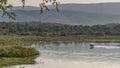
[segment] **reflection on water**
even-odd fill
[[[37,63],[33,65],[19,65],[7,67],[3,67],[6,68],[120,68],[120,58],[119,60],[120,56],[120,43],[81,43],[76,42],[66,43],[56,42],[54,43],[45,44],[43,45],[44,44],[39,45],[41,44],[32,45],[32,47],[34,47],[41,52],[41,56],[39,56],[36,60]],[[92,48],[91,49],[91,44],[92,44]]]

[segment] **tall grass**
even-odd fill
[[[75,35],[71,36],[73,35],[69,36],[43,36],[45,37],[41,36],[20,36],[15,35],[11,36],[0,36],[0,45],[30,45],[34,43],[38,43],[49,42],[64,41],[64,42],[67,41],[78,41],[85,42],[89,41],[87,42],[100,41],[104,42],[107,41],[115,41],[120,42],[120,36],[101,36],[87,35],[79,35],[73,36]]]
[[[4,66],[8,66],[20,64],[31,64],[36,62],[34,60],[35,56],[39,55],[39,52],[33,48],[31,48],[20,46],[14,46],[10,45],[12,46],[8,45],[2,45],[4,46],[0,46],[0,68],[2,68]]]
[[[25,57],[34,56],[39,54],[39,52],[33,48],[28,48],[21,46],[12,46],[8,45],[6,46],[0,46],[0,57]]]
[[[23,64],[34,64],[35,63],[34,59],[24,58],[2,58],[0,61],[0,68],[3,68],[1,67],[6,66],[17,65],[20,64],[18,65]]]

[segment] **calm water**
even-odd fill
[[[33,46],[38,50],[42,53],[41,54],[36,60],[37,63],[33,65],[22,65],[12,66],[9,68],[120,68],[120,43],[93,43],[91,44],[94,44],[95,45],[93,49],[90,49],[90,46],[88,46],[92,43],[78,43],[73,42],[71,43],[66,43],[58,42],[56,43],[50,43],[42,45],[38,44],[34,45],[31,46]],[[7,68],[6,66],[5,68]]]

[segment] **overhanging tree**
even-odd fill
[[[0,0],[0,10],[2,14],[2,18],[3,16],[7,16],[11,19],[14,19],[15,21],[16,15],[16,14],[13,10],[13,5],[8,3],[8,0]],[[58,6],[59,4],[60,3],[55,0],[41,0],[43,1],[39,4],[40,8],[40,14],[42,14],[44,9],[48,10],[49,12],[49,9],[47,5],[45,4],[50,3],[51,3],[51,4],[56,6],[56,10],[59,11]],[[21,3],[24,5],[22,5],[24,9],[25,4],[25,0],[21,0]]]

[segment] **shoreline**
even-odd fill
[[[105,42],[103,43],[108,42],[116,42],[120,43],[120,36],[90,36],[86,35],[72,36],[43,36],[45,37],[41,36],[25,36],[11,35],[1,35],[0,38],[0,45],[12,45],[10,46],[15,45],[21,45],[22,46],[27,45],[25,46],[30,45],[34,43],[38,43],[43,44],[41,43],[45,44],[43,43],[54,42],[97,42],[98,43]],[[9,61],[10,60],[11,60],[10,63],[5,64],[4,62],[5,67],[6,66],[16,65],[21,64],[27,64],[31,63],[30,64],[34,62],[30,62],[34,60],[33,59],[31,60],[28,59],[29,60],[24,63],[23,62],[24,60],[28,60],[26,59],[18,58],[11,57],[13,58],[7,57],[9,58],[5,58],[4,61],[5,62]],[[0,65],[0,68],[2,68],[2,65]],[[12,61],[12,65],[11,63]]]

